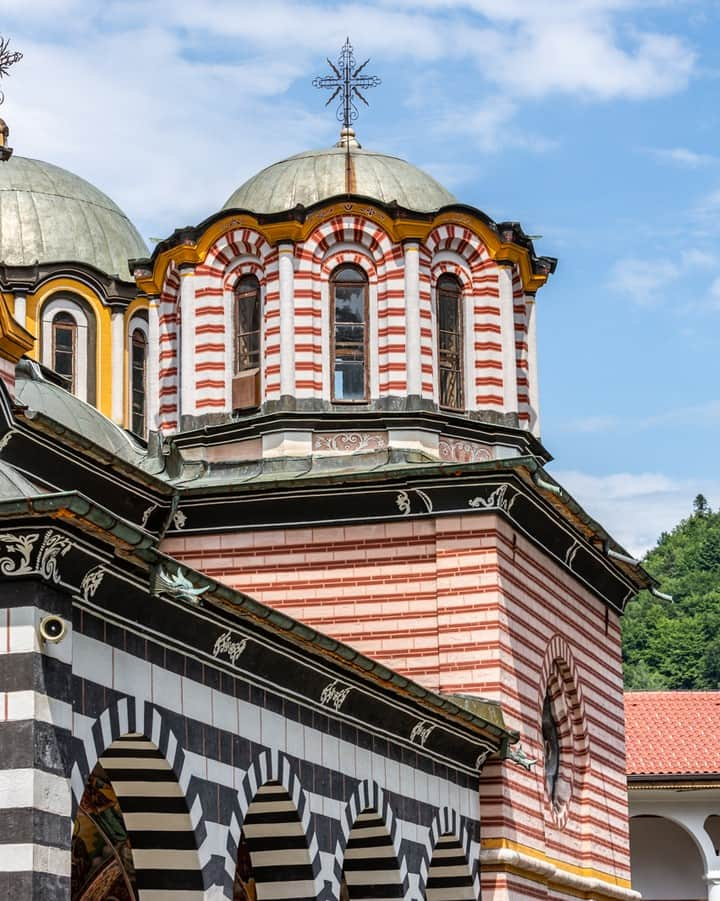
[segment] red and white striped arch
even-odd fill
[[[279,300],[277,252],[259,232],[245,226],[223,234],[210,248],[203,262],[196,267],[193,280],[195,296],[195,410],[199,414],[215,411],[228,411],[231,407],[231,382],[233,371],[233,336],[234,332],[233,293],[234,284],[243,274],[252,273],[258,277],[264,301],[264,341],[262,381],[268,394],[279,397]]]
[[[459,276],[464,285],[464,291],[470,291],[471,302],[466,308],[466,335],[465,350],[471,361],[466,367],[467,377],[466,405],[471,409],[491,407],[502,410],[504,405],[501,312],[498,270],[481,238],[469,228],[447,224],[433,229],[425,243],[430,260],[432,285],[443,271],[450,271]],[[452,257],[458,257],[461,264],[452,268]],[[467,268],[470,274],[471,286],[466,286]]]
[[[298,249],[299,264],[295,276],[295,333],[303,337],[305,348],[301,354],[296,353],[296,391],[298,397],[321,397],[329,384],[323,380],[323,295],[322,284],[327,272],[324,262],[331,257],[333,248],[339,246],[346,250],[348,245],[364,248],[373,261],[377,280],[373,307],[377,310],[377,348],[378,396],[406,393],[407,387],[406,363],[405,359],[404,262],[402,247],[392,241],[385,231],[374,222],[361,216],[348,215],[337,217],[319,226]]]

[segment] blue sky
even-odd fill
[[[714,507],[720,503],[716,445],[720,434],[718,331],[720,324],[720,3],[687,0],[364,0],[363,4],[231,0],[0,0],[0,28],[26,56],[4,83],[7,97],[3,110],[16,152],[65,166],[100,186],[128,213],[148,241],[215,212],[235,188],[261,167],[288,154],[335,143],[338,124],[311,82],[350,34],[359,59],[373,57],[367,70],[382,77],[356,127],[363,146],[397,154],[432,172],[464,202],[477,206],[494,218],[519,220],[537,240],[538,252],[559,257],[558,271],[537,299],[543,440],[556,459],[551,470],[627,547],[640,552],[691,510],[693,496],[703,490]]]

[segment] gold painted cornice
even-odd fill
[[[32,350],[35,342],[34,336],[18,323],[11,314],[5,297],[0,294],[0,355],[16,364],[22,356]]]
[[[137,273],[136,280],[139,290],[145,294],[156,295],[161,292],[165,273],[171,261],[177,266],[194,266],[204,262],[211,247],[224,235],[237,228],[250,228],[258,232],[273,246],[283,242],[300,243],[306,240],[317,227],[340,215],[357,215],[376,223],[397,243],[410,240],[425,241],[434,228],[444,225],[454,225],[471,230],[483,241],[491,257],[500,264],[514,263],[518,266],[526,294],[533,294],[546,283],[548,275],[533,272],[530,254],[526,248],[514,243],[503,242],[499,236],[481,217],[470,212],[448,210],[433,217],[391,216],[375,204],[356,201],[335,201],[312,211],[302,220],[298,218],[279,221],[263,221],[251,214],[228,214],[210,223],[195,241],[188,238],[160,252],[152,261],[152,272]]]

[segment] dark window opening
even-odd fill
[[[59,374],[68,380],[70,386],[70,390],[74,393],[76,389],[76,361],[77,339],[77,325],[74,319],[69,313],[62,312],[55,315],[52,322],[52,351],[53,369]]]
[[[140,329],[136,329],[133,333],[131,343],[131,429],[136,435],[144,436],[146,427],[146,401],[147,341],[144,332]]]
[[[236,336],[235,357],[236,373],[258,368],[260,364],[260,341],[261,333],[260,310],[260,286],[257,278],[251,275],[241,277],[235,289],[235,332]]]
[[[439,392],[439,406],[455,409],[462,409],[464,405],[463,378],[463,358],[462,301],[460,284],[454,276],[442,275],[437,284],[437,333]]]
[[[355,267],[343,266],[334,273],[331,282],[333,342],[332,347],[332,396],[334,401],[362,401],[367,399],[367,277]]]

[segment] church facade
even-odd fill
[[[335,147],[282,160],[252,178],[201,224],[177,230],[150,253],[116,204],[75,175],[17,156],[0,164],[0,520],[0,748],[0,886],[11,898],[132,899],[429,899],[631,899],[619,619],[625,606],[651,579],[544,469],[551,457],[540,441],[535,298],[555,268],[516,222],[496,223],[405,161],[363,149],[348,126]]]

